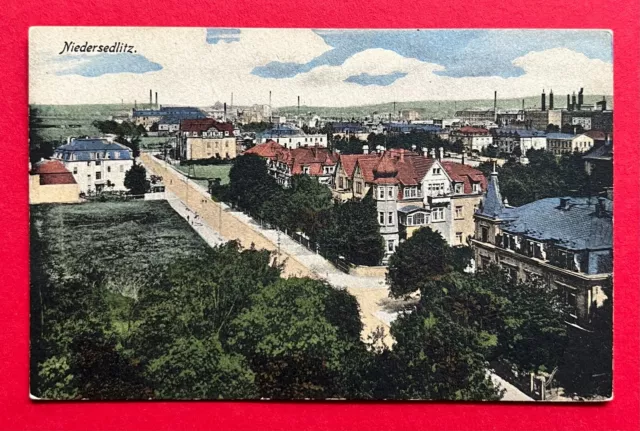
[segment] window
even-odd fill
[[[120,157],[120,152],[114,152],[114,157],[115,159],[119,159]]]
[[[405,199],[419,197],[420,195],[418,187],[414,186],[410,187],[405,187],[403,193]]]
[[[303,166],[303,170],[302,168],[303,174],[307,174],[308,175],[310,171],[310,168],[307,166]]]
[[[87,178],[88,183],[91,183],[91,178],[92,178],[90,174],[89,175],[88,173]]]
[[[472,191],[475,193],[480,192],[480,184],[478,183],[473,183],[472,187]]]
[[[393,195],[394,187],[388,187],[388,196],[389,198],[393,198]]]
[[[424,225],[426,220],[425,215],[424,213],[416,213],[413,217],[413,218],[414,225],[421,226],[419,225]]]
[[[388,240],[387,244],[387,248],[388,252],[392,252],[394,251],[395,241],[393,240]]]
[[[100,160],[96,160],[95,164],[96,166],[100,166],[101,165],[101,161]]]
[[[101,178],[101,172],[96,172],[96,180],[100,180]]]
[[[385,188],[379,185],[378,190],[379,199],[383,199],[384,197]]]
[[[394,223],[393,220],[393,212],[388,212],[388,224],[392,225]]]
[[[481,238],[482,242],[488,242],[488,238],[489,234],[488,228],[486,226],[482,226],[481,229]]]
[[[458,194],[462,194],[463,192],[463,183],[456,183],[455,186],[455,193]]]
[[[120,165],[120,169],[119,169],[121,173],[124,172],[124,166],[122,165]]]
[[[75,167],[73,169],[73,174],[77,174],[78,173],[78,169],[79,168]]]
[[[463,236],[462,232],[456,232],[456,244],[462,244],[463,242]]]
[[[384,225],[384,212],[379,212],[379,221],[380,225]]]
[[[433,222],[442,221],[444,220],[444,208],[442,207],[437,207],[432,209],[432,220]]]
[[[109,167],[111,166],[107,167],[107,172],[109,172],[110,174],[111,170],[111,167]]]
[[[455,217],[456,219],[460,219],[463,218],[463,206],[456,206],[455,209]]]
[[[433,168],[433,174],[435,175],[439,175],[441,173],[441,169],[439,168]]]

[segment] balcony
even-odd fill
[[[449,204],[451,200],[450,196],[444,195],[440,195],[436,196],[429,196],[428,199],[428,203],[431,205],[438,205]]]

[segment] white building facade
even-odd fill
[[[131,149],[123,145],[99,138],[88,138],[86,139],[72,139],[67,144],[57,148],[54,152],[53,158],[62,161],[65,166],[73,175],[80,188],[81,193],[92,193],[106,191],[126,191],[124,180],[126,173],[133,166],[133,158]]]

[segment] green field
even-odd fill
[[[221,178],[221,185],[229,184],[229,174],[232,164],[225,164],[223,165],[195,165],[187,166],[185,165],[175,166],[179,171],[191,177],[198,177],[195,181],[206,187],[208,186],[208,182],[200,178]]]
[[[166,201],[130,201],[126,202],[106,202],[69,205],[40,205],[31,207],[32,248],[38,246],[40,250],[32,250],[32,257],[42,256],[33,262],[32,271],[47,273],[55,267],[73,272],[79,269],[96,269],[105,273],[107,277],[135,276],[142,268],[159,265],[163,267],[181,256],[201,254],[208,246],[191,228],[185,220],[173,210]]]

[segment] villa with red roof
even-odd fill
[[[181,157],[188,160],[216,158],[219,159],[232,159],[236,157],[237,153],[236,137],[234,135],[234,127],[231,123],[219,122],[211,118],[202,118],[198,119],[188,119],[182,120],[180,124],[179,151]]]
[[[278,183],[284,187],[289,187],[291,184],[291,176],[299,174],[305,174],[317,178],[320,183],[331,186],[338,157],[337,153],[331,153],[328,149],[319,147],[303,147],[292,149],[286,148],[274,141],[268,141],[262,144],[259,144],[244,152],[244,154],[253,154],[266,159],[269,173],[275,178]]]
[[[428,226],[440,233],[450,245],[465,245],[475,229],[473,215],[480,205],[487,182],[482,173],[470,166],[458,163],[441,161],[436,158],[401,149],[394,149],[375,154],[340,155],[335,170],[333,185],[334,195],[343,200],[354,198],[362,198],[369,193],[376,202],[381,233],[385,241],[386,258],[393,253],[401,240],[409,238],[419,227]]]

